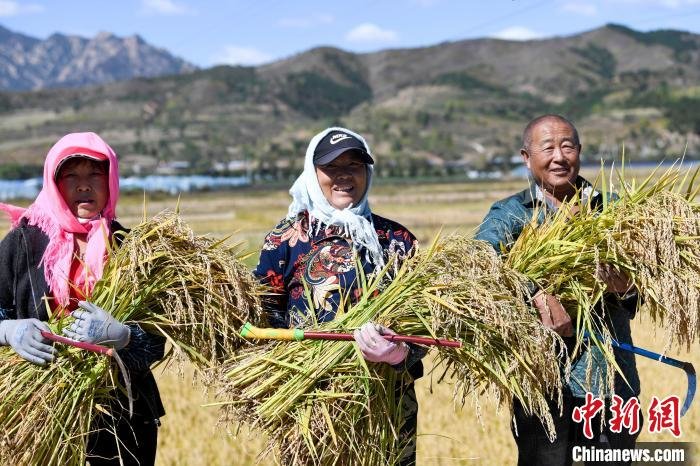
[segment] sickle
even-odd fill
[[[680,412],[680,416],[684,416],[690,407],[694,398],[696,390],[696,373],[693,364],[664,356],[646,349],[626,343],[620,342],[611,338],[611,345],[616,348],[636,354],[682,369],[685,373],[687,377],[687,393],[682,407]],[[588,332],[584,332],[584,339],[589,337]]]
[[[696,389],[696,373],[693,364],[664,356],[660,354],[638,347],[625,343],[619,342],[613,339],[612,346],[630,352],[682,369],[686,373],[687,379],[687,393],[682,407],[680,412],[680,416],[684,416],[688,410],[694,398]]]

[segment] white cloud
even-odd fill
[[[184,15],[193,13],[193,10],[183,3],[178,3],[172,0],[142,0],[142,4],[143,12],[150,14],[169,15]]]
[[[589,16],[593,16],[597,15],[598,11],[597,6],[591,3],[575,2],[570,2],[565,4],[561,6],[562,11],[578,15]]]
[[[490,36],[494,38],[507,40],[522,41],[536,39],[543,37],[543,35],[525,27],[518,26],[514,26],[502,30]]]
[[[348,32],[345,37],[349,42],[368,43],[373,43],[375,44],[397,42],[398,38],[398,34],[394,31],[386,29],[383,29],[376,25],[371,23],[363,23]]]
[[[9,17],[24,14],[39,13],[44,11],[44,7],[42,5],[34,4],[28,4],[20,5],[19,2],[12,0],[0,0],[0,17]]]
[[[213,64],[246,65],[257,65],[269,62],[273,60],[273,57],[266,53],[255,48],[232,45],[228,45],[223,48],[223,50],[214,57],[212,61]]]
[[[421,7],[423,7],[427,8],[432,7],[436,5],[441,1],[439,0],[414,0],[411,2]]]
[[[301,17],[285,18],[279,20],[278,25],[285,28],[306,29],[317,26],[327,25],[332,23],[336,20],[332,15],[326,14],[314,14],[314,15],[302,18]]]

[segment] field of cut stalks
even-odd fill
[[[463,408],[453,405],[451,387],[444,383],[439,385],[427,375],[416,384],[420,407],[417,456],[419,465],[516,464],[516,451],[509,429],[509,416],[506,410],[500,410],[488,399],[474,398]],[[265,439],[259,432],[244,430],[230,432],[217,424],[217,408],[201,406],[213,400],[192,382],[190,367],[180,376],[168,369],[155,369],[167,414],[160,431],[157,465],[275,465],[274,456],[258,457],[265,448]],[[402,223],[426,243],[442,228],[443,232],[470,232],[483,218],[492,202],[523,188],[525,184],[521,182],[376,186],[370,199],[373,211]],[[209,234],[217,238],[232,234],[232,241],[246,241],[248,250],[256,252],[266,232],[285,214],[289,198],[285,191],[245,191],[225,193],[186,194],[180,200],[180,208],[184,218],[197,234]],[[681,370],[646,359],[637,358],[642,386],[641,405],[643,412],[649,407],[652,395],[661,398],[670,395],[685,396],[686,378]],[[700,401],[696,401],[681,422],[682,436],[676,440],[670,433],[650,434],[645,424],[639,440],[652,442],[671,441],[697,442],[700,438]],[[632,327],[635,344],[659,352],[665,344],[662,333],[656,339],[650,318],[637,317]],[[144,212],[143,197],[123,197],[118,211],[120,220],[125,226],[133,226],[141,220]],[[163,209],[176,207],[177,198],[152,196],[147,199],[146,212],[151,216]],[[700,369],[700,352],[689,353],[675,349],[667,355],[692,362]],[[4,218],[0,222],[1,235],[7,230],[7,222]],[[256,253],[247,262],[252,268],[257,258]],[[430,369],[432,360],[428,357],[425,368]]]

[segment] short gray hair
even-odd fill
[[[574,142],[577,146],[580,145],[578,132],[573,123],[563,116],[556,114],[545,114],[535,118],[528,123],[523,132],[522,139],[522,149],[529,151],[532,140],[532,133],[534,128],[540,123],[547,120],[553,120],[561,122],[569,126],[573,132]]]

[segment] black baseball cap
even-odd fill
[[[314,165],[326,165],[328,164],[347,151],[357,151],[361,157],[363,162],[369,164],[374,164],[374,161],[368,152],[364,144],[361,140],[349,133],[339,130],[333,130],[321,139],[314,152],[313,159]]]

